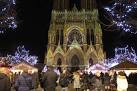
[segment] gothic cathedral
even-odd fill
[[[49,65],[66,66],[85,66],[94,65],[92,64],[103,62],[104,58],[105,58],[105,54],[103,50],[102,35],[101,25],[99,24],[98,11],[96,4],[96,0],[53,0],[53,9],[52,11],[50,25],[48,33],[48,47],[47,52],[45,56],[45,64]]]

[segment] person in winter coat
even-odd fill
[[[10,78],[5,74],[0,72],[0,91],[11,91],[11,87]]]
[[[105,73],[104,78],[104,82],[105,90],[110,90],[110,80],[111,78],[108,73]]]
[[[91,84],[91,78],[88,73],[84,72],[81,76],[81,87],[82,91],[86,91],[90,88]]]
[[[39,73],[35,72],[32,74],[32,78],[33,80],[32,81],[34,85],[34,91],[36,91],[37,88],[38,90],[39,83],[39,79],[38,74]]]
[[[115,91],[117,87],[117,82],[116,84],[117,80],[116,82],[117,78],[117,73],[114,71],[111,75],[110,83],[110,87],[112,91]]]
[[[75,72],[73,77],[74,81],[74,89],[75,87],[76,91],[79,91],[80,87],[81,87],[80,82],[80,76],[79,72]]]
[[[59,83],[62,89],[60,90],[63,91],[68,91],[69,80],[69,76],[65,73],[62,73],[59,80]]]
[[[119,72],[117,76],[117,91],[127,91],[128,85],[127,79],[124,73],[123,72]]]
[[[102,91],[102,81],[100,77],[100,73],[96,73],[96,75],[91,79],[94,90],[95,91]]]
[[[24,69],[22,74],[19,76],[15,82],[15,88],[19,91],[31,91],[34,87],[32,80],[32,77],[28,74],[28,70],[26,69]]]
[[[52,66],[49,66],[47,71],[45,71],[47,72],[43,74],[42,80],[44,91],[55,91],[57,84],[56,80],[57,81],[58,80],[58,76],[56,72],[55,73]]]

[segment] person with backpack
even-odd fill
[[[59,84],[61,87],[61,91],[68,91],[69,80],[69,76],[65,73],[62,73],[60,77]]]

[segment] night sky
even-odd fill
[[[18,28],[14,31],[10,31],[0,35],[0,56],[6,56],[7,52],[9,54],[13,54],[18,46],[20,45],[24,45],[27,50],[30,50],[30,54],[39,56],[40,63],[41,62],[43,62],[46,49],[48,32],[49,25],[51,12],[52,8],[52,0],[17,0],[17,14]],[[107,53],[107,57],[109,57],[113,56],[114,51],[113,50],[115,47],[128,44],[128,45],[133,46],[137,51],[137,35],[133,34],[125,33],[121,31],[116,32],[104,31],[103,32],[103,38],[104,48]],[[98,0],[100,16],[104,13],[103,12],[101,8],[103,6],[101,5],[106,5],[112,0]],[[103,20],[103,17],[100,17],[101,20]],[[103,2],[100,2],[101,1]]]

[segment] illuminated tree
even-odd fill
[[[28,51],[23,47],[25,46],[20,46],[18,47],[17,48],[17,52],[16,50],[15,55],[7,55],[7,59],[9,60],[10,64],[16,64],[22,62],[26,62],[32,65],[36,64],[38,61],[38,57],[36,56],[32,56],[28,53],[30,52]]]
[[[9,29],[14,30],[16,28],[17,28],[16,13],[15,7],[16,5],[16,1],[14,0],[0,0],[0,33],[3,33]]]
[[[115,48],[115,54],[114,58],[107,59],[105,60],[105,64],[110,67],[111,67],[124,61],[128,61],[126,60],[131,61],[133,61],[131,62],[137,63],[137,56],[135,50],[131,47],[125,46],[127,47],[121,48]]]
[[[103,8],[105,9],[107,14],[108,14],[109,18],[107,18],[110,22],[111,23],[107,26],[110,27],[108,28],[113,27],[112,29],[112,30],[115,29],[114,26],[118,27],[117,28],[117,30],[124,30],[126,32],[135,33],[136,35],[137,31],[137,27],[136,29],[137,23],[135,20],[134,18],[133,20],[133,15],[135,15],[135,13],[137,10],[137,2],[134,0],[114,0],[114,2],[110,5],[112,6],[106,7]]]

